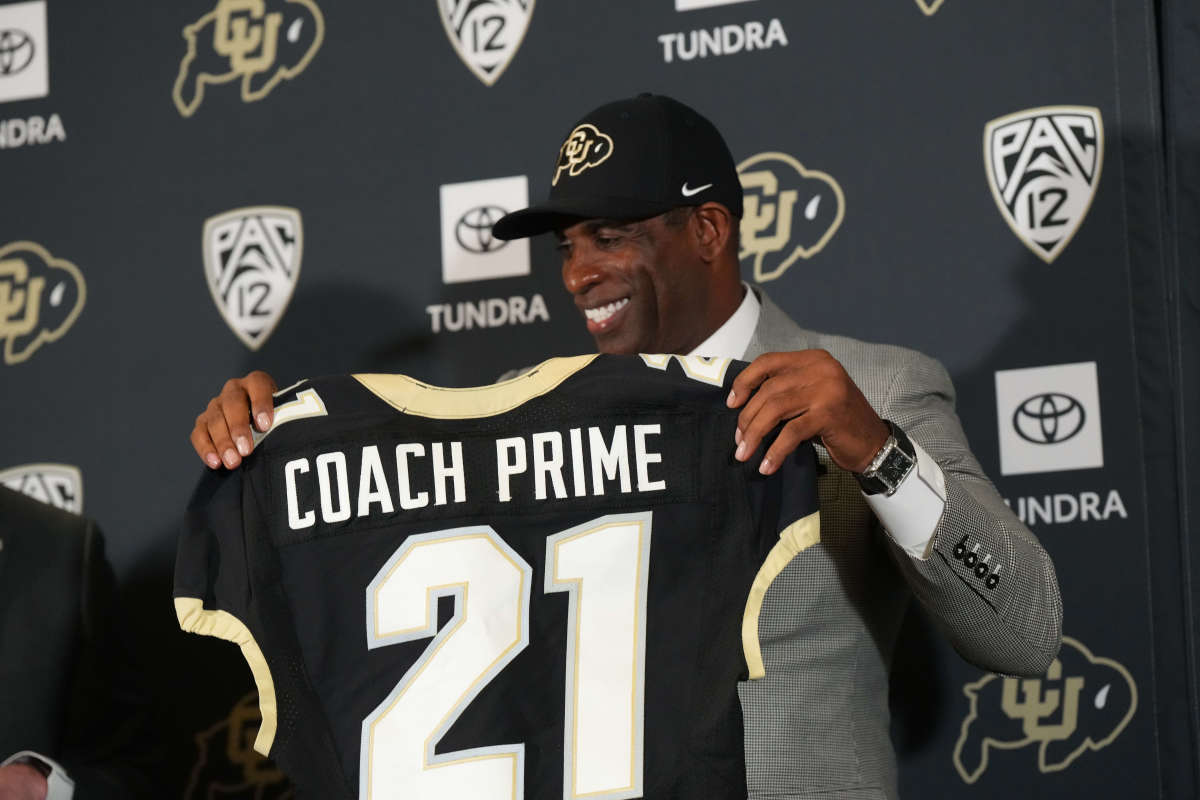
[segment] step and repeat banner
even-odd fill
[[[227,378],[261,367],[285,385],[307,375],[355,371],[400,371],[443,386],[486,383],[510,368],[593,349],[582,320],[562,286],[551,237],[503,243],[489,229],[502,214],[545,198],[561,139],[580,115],[603,102],[647,90],[672,95],[710,117],[728,139],[746,190],[740,254],[744,275],[806,327],[914,347],[942,360],[956,381],[959,411],[976,454],[1008,502],[1055,557],[1066,611],[1062,653],[1042,679],[1020,680],[984,673],[961,660],[914,612],[898,647],[892,709],[905,796],[1155,796],[1159,785],[1151,695],[1153,649],[1139,380],[1131,289],[1141,259],[1156,257],[1158,210],[1146,195],[1158,131],[1153,6],[1148,2],[905,0],[823,3],[795,0],[651,0],[602,4],[563,0],[418,0],[350,5],[321,0],[197,0],[131,5],[0,1],[0,482],[101,522],[154,690],[168,703],[173,791],[183,798],[290,798],[285,778],[249,750],[258,721],[252,683],[236,649],[177,632],[169,594],[180,512],[202,470],[186,439],[194,418]]]

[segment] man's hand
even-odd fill
[[[885,443],[890,431],[837,360],[824,350],[805,350],[793,352],[767,353],[756,358],[735,379],[726,404],[732,408],[742,408],[735,437],[735,458],[744,462],[755,452],[763,438],[778,424],[786,421],[779,435],[768,450],[759,468],[762,474],[772,474],[803,440],[818,437],[836,464],[855,473],[864,470]]]
[[[0,767],[0,800],[45,800],[48,791],[47,780],[38,769],[23,763],[15,763]]]
[[[270,428],[273,418],[273,394],[277,388],[274,379],[263,371],[253,371],[242,378],[227,380],[220,394],[209,402],[207,407],[196,419],[190,439],[195,451],[210,468],[215,469],[223,465],[231,469],[239,466],[242,457],[249,455],[253,448],[253,440],[250,425],[252,415],[256,429],[262,433]]]

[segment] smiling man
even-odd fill
[[[503,217],[493,231],[505,240],[553,232],[558,238],[564,280],[600,352],[697,354],[752,360],[735,382],[727,404],[738,413],[737,434],[729,445],[738,460],[750,459],[769,432],[782,426],[758,468],[771,474],[805,438],[820,441],[825,474],[820,480],[822,543],[785,568],[766,596],[759,624],[767,678],[742,685],[749,795],[762,798],[896,798],[896,758],[889,738],[888,679],[896,637],[910,597],[914,594],[960,654],[983,669],[1037,677],[1049,667],[1060,645],[1062,608],[1053,565],[1038,541],[1007,508],[972,455],[954,411],[952,382],[940,364],[918,352],[800,329],[761,291],[742,284],[736,251],[743,196],[732,155],[714,125],[690,108],[665,96],[642,95],[601,106],[573,125],[560,149],[547,202]],[[262,431],[271,423],[273,379],[259,371],[229,383],[196,420],[191,443],[210,467],[235,467],[251,450],[250,414]]]

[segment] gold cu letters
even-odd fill
[[[586,123],[578,126],[570,133],[560,150],[560,155],[552,186],[556,185],[564,169],[568,171],[568,175],[572,177],[577,176],[588,169],[598,166],[609,158],[613,151],[613,139],[592,125]]]
[[[40,276],[29,280],[27,263],[20,259],[8,259],[0,261],[0,338],[13,339],[31,332],[37,327],[42,292],[45,286],[45,278]]]
[[[1034,741],[1049,741],[1067,738],[1075,732],[1078,719],[1079,697],[1085,682],[1083,677],[1071,676],[1066,679],[1063,689],[1047,689],[1043,695],[1041,679],[1029,679],[1005,678],[1002,693],[1002,709],[1010,718],[1022,720],[1024,733]],[[1062,680],[1062,663],[1056,659],[1048,671],[1047,680],[1057,683]],[[1060,715],[1058,723],[1042,722],[1058,711]],[[1023,699],[1018,701],[1018,688],[1023,695]]]
[[[213,46],[217,53],[230,59],[231,67],[235,73],[250,74],[267,70],[275,60],[278,31],[283,15],[277,11],[266,15],[263,0],[222,0],[217,7],[213,35]],[[254,57],[249,56],[257,49],[260,53]],[[254,27],[250,28],[250,20],[254,20]],[[240,14],[248,13],[248,17]]]

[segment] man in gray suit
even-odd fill
[[[1037,677],[1049,667],[1061,642],[1061,601],[1051,560],[1033,535],[1011,514],[971,454],[954,411],[951,381],[939,363],[917,352],[803,330],[761,292],[740,282],[737,234],[743,195],[731,154],[717,130],[694,110],[666,97],[643,95],[602,106],[580,120],[561,147],[547,203],[503,217],[493,231],[504,240],[555,231],[562,256],[563,278],[601,352],[698,354],[753,360],[737,379],[727,403],[740,414],[734,457],[746,461],[771,430],[783,426],[759,466],[770,474],[800,442],[811,437],[822,442],[822,540],[815,555],[788,566],[768,592],[759,623],[767,678],[741,687],[751,798],[894,798],[897,794],[896,763],[888,732],[888,672],[908,595],[914,594],[960,654],[985,670]],[[258,371],[228,384],[197,419],[191,443],[210,467],[235,466],[251,448],[250,413],[261,430],[269,426],[275,383]]]

